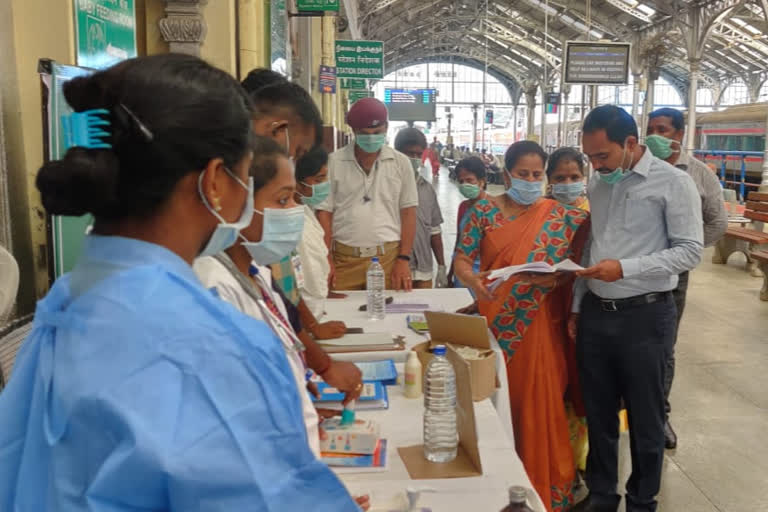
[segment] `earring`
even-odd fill
[[[220,212],[222,209],[221,203],[221,199],[218,197],[214,197],[213,199],[213,203],[214,209],[216,212]]]

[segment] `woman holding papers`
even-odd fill
[[[566,352],[568,348],[566,326],[572,278],[561,272],[539,275],[518,273],[492,291],[487,288],[485,278],[489,271],[519,264],[542,261],[552,265],[569,258],[578,262],[588,229],[580,229],[587,223],[588,213],[542,196],[547,154],[535,142],[523,141],[511,145],[505,156],[505,182],[508,189],[505,195],[479,200],[467,213],[456,250],[455,271],[458,278],[476,293],[480,313],[487,318],[490,327],[505,352],[512,412],[517,450],[534,485],[550,511],[566,510],[572,505],[575,468],[564,399],[569,380]],[[479,255],[482,273],[473,273],[472,262]]]

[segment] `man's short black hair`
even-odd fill
[[[426,149],[427,145],[427,141],[425,135],[419,130],[415,128],[404,128],[399,131],[395,137],[394,146],[397,151],[403,151],[408,147],[416,145],[421,147],[422,149]]]
[[[584,122],[583,133],[587,134],[591,134],[601,130],[605,130],[608,140],[623,146],[627,138],[631,136],[638,138],[638,131],[636,122],[628,112],[622,108],[612,105],[603,105],[592,110],[587,116]]]
[[[682,112],[676,109],[670,108],[661,108],[654,111],[649,114],[649,119],[652,119],[660,117],[667,117],[671,119],[672,125],[677,131],[682,131],[685,127],[684,118]]]

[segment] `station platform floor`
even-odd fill
[[[727,265],[712,265],[712,248],[705,251],[701,264],[691,275],[686,307],[677,344],[677,369],[671,398],[672,408],[671,422],[679,437],[678,449],[666,452],[659,504],[660,512],[743,512],[768,511],[768,378],[768,303],[758,300],[762,279],[750,276],[744,269],[744,255],[734,254]],[[457,208],[462,199],[455,184],[449,181],[447,169],[441,169],[440,179],[433,181],[444,217],[443,236],[448,264],[455,244]],[[631,471],[628,434],[622,434],[620,456],[620,493]],[[488,189],[493,194],[503,193],[503,187],[493,186]]]

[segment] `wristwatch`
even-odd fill
[[[401,254],[397,256],[397,259],[409,262],[411,261],[411,257],[407,255]]]

